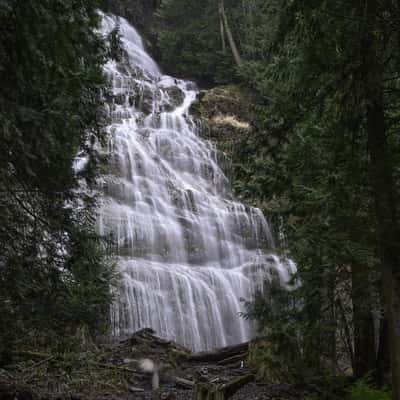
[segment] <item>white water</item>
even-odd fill
[[[259,209],[248,207],[234,200],[225,175],[217,164],[217,153],[213,145],[198,136],[195,122],[188,111],[197,94],[194,83],[163,76],[153,59],[145,51],[139,34],[121,17],[119,22],[125,54],[122,63],[109,62],[104,68],[112,86],[113,97],[108,103],[112,123],[109,127],[109,173],[102,177],[103,197],[98,223],[101,234],[112,234],[117,244],[118,266],[121,276],[119,294],[112,311],[115,335],[126,335],[144,327],[152,327],[160,335],[197,350],[241,342],[254,337],[254,327],[238,315],[243,309],[242,299],[250,300],[266,279],[279,278],[284,285],[295,268],[292,262],[281,261],[273,253],[273,242],[267,222]],[[116,26],[116,17],[104,16],[102,34],[107,34]]]

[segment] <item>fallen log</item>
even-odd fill
[[[185,388],[194,389],[192,388],[196,385],[195,384],[193,381],[183,378],[175,376],[170,378],[172,379],[171,380],[175,382],[178,386],[181,386]]]
[[[142,388],[135,387],[133,386],[129,386],[128,388],[129,392],[134,393],[143,392],[146,391]]]
[[[229,382],[225,384],[219,385],[215,385],[208,383],[197,383],[195,386],[194,396],[194,400],[227,400],[235,394],[239,390],[247,384],[253,381],[256,377],[252,374],[242,376]]]
[[[141,372],[127,367],[111,364],[93,362],[95,363],[91,363],[91,364],[100,368],[108,369],[117,371],[126,372],[140,379],[145,379],[147,376],[147,374]]]
[[[196,353],[188,356],[188,361],[201,362],[216,362],[220,361],[242,354],[247,353],[249,348],[249,342],[245,342],[238,345],[230,346],[210,351]]]
[[[237,363],[237,362],[246,360],[248,356],[248,352],[243,352],[245,353],[240,353],[240,354],[229,357],[226,358],[217,362],[217,365],[227,365]]]
[[[44,364],[54,359],[55,357],[56,356],[51,356],[47,358],[41,361],[40,361],[29,367],[24,369],[23,372],[27,372],[36,368],[43,364]]]

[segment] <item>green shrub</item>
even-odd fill
[[[382,390],[374,388],[369,384],[368,380],[360,380],[353,385],[350,390],[349,400],[390,400],[392,395],[386,390]]]

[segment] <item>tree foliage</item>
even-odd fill
[[[369,121],[371,96],[367,79],[370,63],[366,62],[367,52],[366,38],[376,37],[377,45],[373,55],[376,60],[391,60],[390,64],[384,64],[383,79],[380,83],[384,96],[382,104],[388,124],[386,134],[386,157],[379,159],[389,165],[388,170],[395,175],[398,170],[398,144],[394,143],[398,134],[398,119],[391,118],[392,108],[398,109],[398,102],[392,96],[398,84],[399,54],[394,45],[398,40],[398,31],[392,27],[396,24],[398,9],[394,3],[383,4],[372,14],[368,1],[358,4],[343,2],[319,2],[307,5],[302,2],[271,2],[266,10],[265,19],[275,28],[270,31],[269,41],[264,41],[264,53],[269,55],[267,60],[249,60],[240,73],[259,94],[261,99],[259,107],[256,136],[242,150],[241,158],[248,161],[237,171],[241,181],[250,182],[246,187],[247,193],[263,199],[266,208],[283,218],[284,234],[292,254],[299,266],[299,273],[306,296],[302,299],[307,305],[317,293],[319,305],[314,313],[315,326],[325,327],[320,322],[333,326],[332,335],[322,335],[318,346],[321,355],[333,359],[338,356],[337,340],[343,329],[348,337],[347,350],[357,376],[378,368],[374,353],[371,360],[365,348],[374,348],[373,320],[383,307],[385,291],[381,290],[382,268],[385,264],[380,227],[398,223],[395,217],[384,221],[377,209],[377,196],[380,192],[370,174],[375,167],[372,156]],[[380,335],[381,344],[387,340],[385,335]],[[345,288],[349,283],[348,296],[346,300]],[[392,347],[392,356],[398,352]],[[385,317],[390,314],[386,306]]]
[[[96,201],[90,189],[96,175],[97,159],[94,144],[101,139],[104,119],[102,112],[101,92],[106,87],[101,67],[107,54],[103,40],[96,32],[99,21],[96,9],[98,1],[35,1],[2,0],[0,5],[0,139],[2,146],[0,161],[0,318],[2,350],[11,350],[10,344],[27,338],[30,332],[42,328],[61,333],[67,329],[72,332],[80,325],[85,324],[94,331],[105,327],[110,299],[109,283],[112,273],[110,264],[104,257],[104,244],[95,233],[93,208]],[[80,171],[73,167],[79,150],[87,166]],[[77,190],[85,181],[88,191]]]
[[[206,84],[231,82],[235,75],[235,71],[232,61],[232,55],[228,52],[224,54],[220,36],[220,25],[218,11],[218,2],[214,0],[208,0],[201,2],[193,0],[163,0],[157,12],[158,27],[156,28],[161,56],[161,62],[168,72],[180,76],[195,79],[200,83]]]

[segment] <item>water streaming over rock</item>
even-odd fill
[[[120,28],[124,53],[122,62],[108,61],[105,70],[112,86],[112,97],[107,103],[112,122],[109,128],[109,142],[107,150],[109,157],[108,174],[104,174],[101,181],[103,194],[98,224],[101,234],[112,234],[117,244],[118,266],[121,276],[119,293],[112,312],[115,335],[125,335],[144,327],[152,327],[160,335],[197,350],[236,343],[247,340],[254,335],[254,327],[238,315],[244,309],[240,299],[249,300],[266,279],[278,279],[286,283],[295,267],[290,261],[280,261],[278,257],[272,254],[273,242],[267,222],[259,209],[246,206],[233,198],[227,179],[217,162],[217,152],[212,144],[198,136],[196,123],[189,114],[189,107],[196,97],[197,89],[194,83],[164,76],[154,61],[145,51],[141,37],[125,19],[103,15],[102,34],[107,35],[117,24]]]

